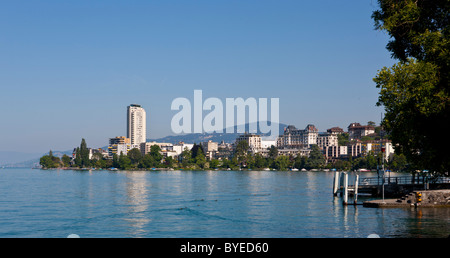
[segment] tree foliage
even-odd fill
[[[309,169],[316,168],[322,168],[325,164],[325,158],[322,152],[318,146],[319,145],[311,145],[311,151],[309,157],[306,162],[305,166]]]
[[[406,0],[402,1],[388,0],[378,0],[380,8],[372,14],[377,29],[386,31],[392,37],[386,47],[391,53],[392,57],[398,59],[398,63],[389,68],[383,67],[374,79],[376,85],[380,90],[377,105],[384,106],[386,114],[382,123],[396,147],[396,151],[404,154],[413,169],[428,169],[440,172],[448,171],[450,164],[448,144],[450,143],[450,137],[444,135],[450,130],[449,122],[450,106],[449,85],[450,57],[449,18],[450,0]]]
[[[44,156],[40,158],[40,165],[44,168],[48,169],[49,168],[57,168],[61,166],[61,161],[59,157],[53,156],[53,154],[51,150],[50,150],[48,155],[44,155]]]
[[[85,139],[83,138],[81,142],[79,152],[81,160],[80,159],[81,165],[81,167],[89,167],[90,165],[89,154],[89,150],[86,143]]]

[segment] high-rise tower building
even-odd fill
[[[135,104],[131,104],[131,105],[127,107],[127,138],[130,138],[132,144],[140,144],[146,142],[146,113],[144,109],[139,105]]]

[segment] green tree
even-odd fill
[[[256,153],[254,157],[254,167],[257,168],[264,168],[268,167],[266,158],[263,157],[260,153]]]
[[[63,163],[65,167],[69,167],[69,166],[71,159],[68,155],[64,154],[61,160],[62,160]]]
[[[406,158],[404,154],[397,154],[395,153],[390,161],[389,160],[388,167],[391,169],[397,171],[404,171],[407,167],[407,162]]]
[[[275,159],[273,165],[274,163],[274,168],[278,170],[286,170],[288,168],[289,164],[289,158],[290,157],[281,155],[282,156],[279,156]]]
[[[300,169],[306,168],[306,164],[307,164],[308,157],[299,155],[298,154],[294,160],[294,166],[295,168]]]
[[[54,163],[52,157],[49,155],[44,155],[44,156],[40,158],[40,165],[44,168],[56,168],[57,166],[58,165]]]
[[[226,169],[231,168],[231,164],[230,166],[231,161],[229,159],[225,158],[223,160],[222,158],[222,163],[220,167],[223,169]]]
[[[336,168],[338,170],[347,170],[351,169],[351,165],[349,161],[345,160],[336,160],[333,165],[332,167]]]
[[[82,139],[79,150],[79,154],[81,159],[80,162],[80,167],[86,167],[90,166],[89,154],[89,150],[87,147],[86,141],[83,137]]]
[[[119,162],[119,158],[117,154],[113,154],[112,165],[112,167],[117,168],[121,167],[120,166]]]
[[[269,150],[268,157],[274,160],[278,157],[278,151],[277,147],[276,147],[273,145],[272,144],[270,148],[269,146]]]
[[[127,155],[131,162],[131,164],[135,166],[135,167],[139,164],[142,159],[142,154],[140,150],[136,148],[134,148],[129,151],[128,151]]]
[[[77,146],[75,154],[75,158],[74,162],[76,167],[82,167],[82,160],[80,152],[80,148],[78,147]]]
[[[247,155],[249,149],[249,145],[247,141],[243,140],[237,143],[234,153],[234,155],[239,157],[243,157]]]
[[[449,18],[450,0],[406,0],[402,1],[386,0],[378,0],[380,8],[372,14],[377,29],[386,31],[390,35],[391,39],[387,46],[393,57],[400,61],[389,68],[385,67],[380,70],[374,80],[380,91],[377,105],[384,107],[386,113],[382,123],[383,127],[389,134],[397,153],[403,153],[414,169],[427,169],[438,172],[446,172],[450,167],[450,151],[447,146],[450,142],[449,137],[442,137],[442,134],[436,132],[448,132],[450,128],[449,118],[450,112],[449,80],[450,62],[450,41]]]
[[[220,164],[219,160],[215,159],[212,159],[210,162],[210,168],[211,168],[215,169],[219,167],[219,162]]]
[[[105,159],[101,158],[102,159],[95,159],[91,160],[91,164],[96,168],[107,168],[107,161]]]
[[[120,169],[125,170],[130,169],[131,167],[131,162],[130,158],[126,155],[123,155],[123,153],[121,153],[118,160],[119,165]]]
[[[173,158],[172,156],[169,156],[165,158],[164,161],[165,165],[170,168],[172,168],[176,162]]]
[[[149,154],[151,153],[148,153],[144,155],[141,162],[141,167],[146,168],[150,168],[155,167],[156,162],[155,161],[152,155]]]
[[[163,155],[161,153],[161,148],[157,145],[152,145],[150,148],[150,154],[154,160],[155,162],[154,166],[157,167],[161,166],[161,162],[163,159]]]
[[[204,168],[206,163],[206,159],[205,156],[202,151],[198,151],[196,157],[195,156],[195,160],[196,166],[197,164],[200,168]]]
[[[308,159],[305,166],[309,169],[317,168],[315,169],[317,169],[322,167],[325,163],[325,158],[322,152],[318,146],[319,145],[311,145],[311,151]]]
[[[237,143],[234,153],[234,157],[232,157],[237,159],[235,161],[237,165],[246,166],[248,157],[247,157],[249,149],[249,145],[247,141],[243,140]]]
[[[183,151],[181,155],[181,160],[183,168],[184,167],[188,167],[192,162],[191,157],[192,157],[192,153],[191,150],[190,150],[186,147]]]
[[[371,150],[368,155],[364,158],[366,158],[366,168],[369,169],[376,169],[377,167],[377,165],[379,165],[377,157]]]
[[[191,154],[192,156],[191,158],[195,160],[198,154],[201,153],[204,155],[205,153],[202,146],[200,145],[198,145],[194,143],[194,145],[191,150]]]
[[[53,167],[55,168],[60,166],[61,164],[61,159],[59,157],[55,156],[54,157],[51,149],[49,152],[49,155],[48,155],[51,159],[53,163]]]

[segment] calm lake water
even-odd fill
[[[95,171],[0,169],[0,237],[14,238],[19,237],[51,237],[64,238],[71,234],[77,234],[81,237],[127,237],[155,237],[159,238],[186,237],[210,238],[214,237],[323,238],[365,238],[372,233],[385,238],[408,237],[447,237],[450,233],[450,208],[387,208],[383,209],[354,206],[343,207],[341,198],[332,196],[333,172],[223,171]],[[362,177],[377,175],[368,173]]]

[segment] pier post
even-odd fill
[[[354,188],[355,186],[354,193],[354,202],[355,206],[357,204],[358,192],[359,177],[358,173],[355,178]]]
[[[340,177],[341,173],[336,171],[334,175],[333,188],[333,195],[336,196],[337,196],[338,188],[339,190]]]
[[[348,204],[348,175],[345,171],[344,173],[344,194],[343,199],[344,197],[343,204],[346,205]]]

